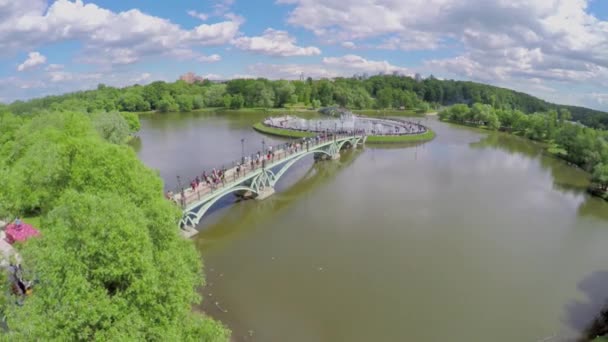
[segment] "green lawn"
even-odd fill
[[[261,122],[256,123],[252,126],[256,131],[267,134],[281,137],[290,138],[297,138],[312,137],[316,134],[308,132],[294,131],[290,130],[271,127],[266,126]]]
[[[29,217],[24,217],[22,218],[23,222],[24,222],[31,225],[36,228],[39,228],[40,226],[40,216],[33,216]]]
[[[427,128],[426,132],[422,134],[410,135],[388,136],[368,136],[366,142],[371,143],[377,143],[386,144],[393,143],[416,142],[420,142],[429,141],[435,138],[436,134],[431,130]]]

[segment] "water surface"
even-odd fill
[[[312,159],[302,161],[280,181],[276,195],[264,201],[249,201],[230,206],[232,199],[226,198],[210,216],[204,220],[195,242],[205,261],[208,284],[202,291],[205,298],[203,309],[230,326],[237,341],[536,341],[553,336],[560,339],[573,337],[591,318],[608,295],[608,203],[587,196],[588,175],[557,160],[543,156],[541,147],[527,140],[449,125],[430,118],[425,122],[437,132],[437,139],[426,144],[392,147],[371,146],[345,153],[339,161],[313,164]],[[159,170],[168,187],[176,186],[178,174],[185,178],[241,157],[241,138],[246,140],[246,154],[262,149],[261,140],[270,145],[282,141],[255,133],[249,126],[266,115],[249,113],[240,115],[190,114],[157,115],[143,118],[138,151],[144,163]]]

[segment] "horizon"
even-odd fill
[[[97,88],[97,84],[120,87],[159,81],[172,82],[189,71],[210,80],[244,78],[292,79],[350,77],[356,74],[400,73],[409,76],[419,73],[424,77],[478,82],[529,94],[553,103],[608,111],[608,3],[595,0],[514,1],[508,4],[498,1],[475,1],[463,4],[450,0],[434,0],[429,3],[417,0],[397,2],[386,0],[371,1],[265,0],[254,4],[238,0],[204,1],[186,0],[175,6],[167,3],[142,3],[134,0],[58,1],[32,0],[27,3],[0,3],[0,14],[5,24],[0,26],[0,41],[4,46],[0,71],[0,102],[4,103]]]

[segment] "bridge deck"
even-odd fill
[[[225,170],[224,180],[216,184],[209,185],[202,179],[198,186],[193,189],[191,186],[183,190],[183,198],[181,193],[174,194],[171,199],[182,207],[186,211],[200,205],[213,197],[214,193],[222,189],[231,188],[248,180],[258,175],[263,168],[263,163],[261,159],[266,158],[264,168],[271,169],[283,163],[288,160],[295,158],[309,151],[318,150],[335,142],[353,138],[353,135],[339,135],[334,138],[333,136],[319,136],[318,140],[313,138],[309,141],[308,146],[301,140],[294,142],[279,145],[279,148],[273,150],[274,154],[268,159],[266,155],[258,160],[249,161],[244,164],[240,165],[240,171],[236,172],[238,165]]]

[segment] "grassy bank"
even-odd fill
[[[225,107],[210,107],[192,110],[187,113],[219,112],[226,113],[258,113],[281,114],[291,114],[295,115],[300,114],[306,114],[317,113],[319,109],[308,108],[300,106],[293,106],[295,107],[277,108],[265,108],[259,107],[247,108],[233,109]],[[407,117],[424,117],[427,113],[420,113],[413,110],[397,110],[391,109],[387,110],[369,109],[361,109],[359,110],[352,110],[352,112],[358,115],[363,115],[373,117],[386,117],[390,116]],[[138,115],[148,115],[162,112],[152,110],[154,111],[137,112]]]
[[[285,129],[281,129],[267,126],[262,123],[263,122],[259,122],[253,125],[253,129],[261,133],[280,137],[291,138],[296,138],[313,137],[315,134],[308,132],[294,131]]]
[[[388,136],[368,136],[366,141],[369,143],[388,144],[396,143],[415,142],[421,142],[433,140],[436,136],[435,132],[427,128],[426,132],[422,134],[410,135]]]
[[[427,130],[425,133],[416,135],[386,136],[367,136],[367,143],[389,144],[396,143],[419,142],[430,141],[435,137],[435,133],[431,130]],[[316,135],[313,133],[289,130],[287,129],[282,129],[266,126],[261,121],[253,125],[253,127],[258,132],[275,136],[290,138],[297,138],[312,137]]]
[[[532,142],[540,143],[543,148],[546,155],[562,160],[572,167],[580,168],[588,172],[594,167],[588,167],[585,169],[585,164],[577,164],[572,156],[570,156],[567,149],[556,143],[554,139],[533,139],[527,136],[525,131],[515,131],[508,129],[503,131],[507,134],[524,138]],[[602,190],[593,184],[594,180],[592,178],[592,185],[588,188],[588,192],[594,196],[601,198],[608,201],[608,191]],[[458,125],[471,127],[485,130],[494,131],[488,127],[480,125],[475,125],[475,124],[444,119],[443,121]],[[596,177],[594,172],[592,177]]]

